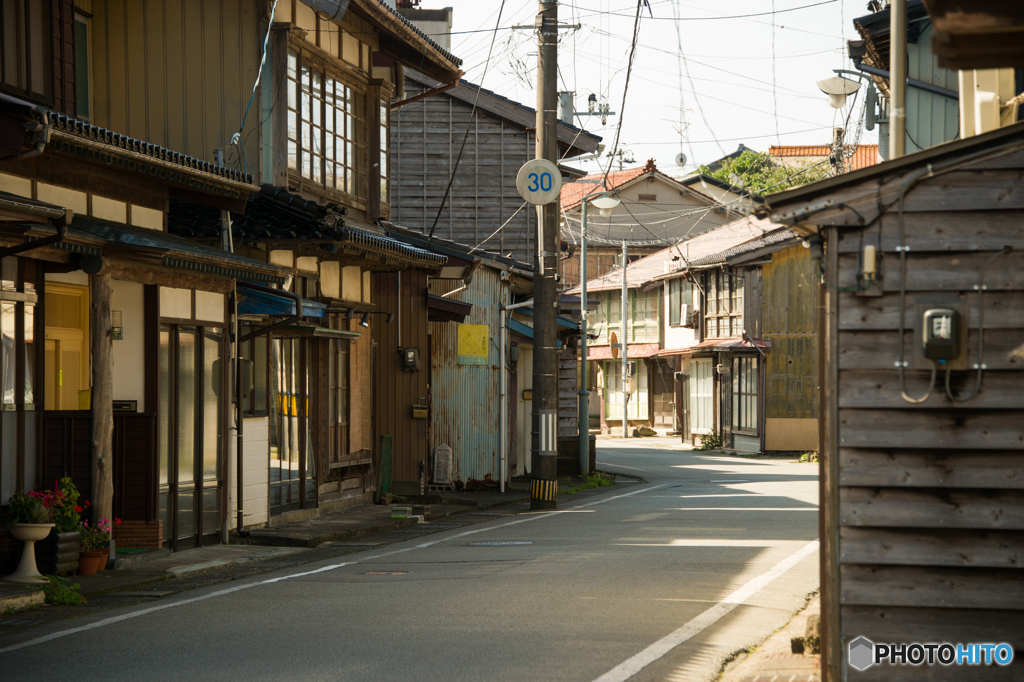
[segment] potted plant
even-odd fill
[[[44,505],[51,509],[55,526],[48,537],[35,545],[37,566],[42,573],[55,575],[65,573],[73,573],[78,567],[80,537],[79,528],[83,507],[79,505],[80,493],[70,477],[65,477],[55,482],[54,490],[48,490],[41,494]],[[85,507],[89,506],[89,502],[82,502]],[[31,493],[38,497],[40,493]]]
[[[19,490],[9,499],[6,521],[13,536],[23,542],[23,550],[18,569],[12,574],[4,578],[4,581],[28,584],[41,584],[46,582],[36,567],[34,543],[47,537],[54,525],[52,521],[52,510],[45,505],[40,497]]]
[[[94,524],[90,524],[87,520],[83,520],[79,528],[81,536],[79,548],[79,562],[78,575],[93,575],[104,568],[109,555],[108,544],[110,540],[111,525],[108,519],[102,519]],[[116,519],[117,524],[121,521]]]

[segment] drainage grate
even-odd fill
[[[14,619],[10,620],[6,620],[0,621],[0,627],[14,627],[18,628],[22,627],[26,627],[39,624],[46,621],[27,620],[25,619]]]
[[[366,572],[359,573],[359,575],[380,576],[403,575],[410,574],[412,571],[368,571]]]
[[[469,543],[469,546],[507,546],[528,545],[532,545],[532,542],[516,541],[509,541],[503,542],[499,541],[497,542],[485,542]]]

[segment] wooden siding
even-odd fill
[[[385,314],[372,316],[371,326],[374,349],[374,378],[361,385],[353,384],[352,391],[367,390],[372,380],[374,390],[375,452],[379,452],[380,437],[384,435],[394,436],[392,468],[393,480],[392,491],[398,494],[418,494],[420,482],[419,462],[429,465],[428,419],[413,419],[412,405],[430,406],[429,384],[430,362],[426,300],[427,276],[421,272],[407,271],[400,273],[378,273],[373,276],[372,290],[374,310]],[[400,349],[419,348],[421,371],[414,372],[402,371]],[[386,313],[397,313],[391,325],[385,322]]]
[[[762,265],[763,289],[761,312],[762,338],[772,343],[767,360],[767,375],[766,418],[816,418],[818,414],[817,385],[817,263],[811,259],[809,250],[796,245],[772,254],[772,262]]]
[[[72,116],[77,115],[76,94],[75,63],[75,17],[74,4],[69,0],[51,0],[52,36],[53,41],[52,50],[54,80],[53,85],[54,109]]]
[[[228,142],[240,127],[259,66],[263,37],[265,4],[242,0],[93,0],[92,41],[93,71],[93,123],[127,135],[211,162],[215,161],[214,148],[225,147],[225,165],[259,175],[259,94],[242,133],[248,167]]]
[[[451,193],[437,223],[435,236],[471,246],[483,244],[483,248],[532,264],[536,230],[536,215],[532,207],[519,208],[524,204],[516,189],[515,177],[522,164],[534,157],[534,136],[525,128],[478,109],[456,174]],[[391,152],[392,168],[391,221],[419,232],[429,233],[442,202],[472,110],[472,105],[442,93],[405,106],[392,112]],[[406,97],[412,97],[422,92],[424,87],[411,79],[406,79]],[[509,224],[484,243],[507,219]]]
[[[1024,607],[1021,566],[1024,559],[1024,490],[1020,479],[1024,462],[1024,409],[1022,361],[1011,353],[1024,339],[1024,236],[1020,227],[1024,218],[1017,190],[1024,165],[1018,153],[925,180],[907,193],[905,349],[911,363],[919,345],[913,330],[918,304],[947,300],[969,306],[966,362],[986,365],[980,394],[967,402],[952,402],[946,395],[942,371],[930,398],[920,404],[903,401],[895,362],[899,356],[899,224],[892,206],[883,219],[866,228],[832,228],[826,249],[831,252],[825,278],[831,287],[855,287],[862,244],[876,244],[882,257],[882,296],[864,296],[831,288],[825,293],[837,313],[825,360],[835,377],[834,419],[827,428],[833,445],[825,452],[838,477],[830,482],[838,547],[832,555],[838,563],[837,606],[842,647],[860,635],[875,641],[1009,642],[1017,652],[1024,649]],[[990,680],[1021,679],[1019,661],[1008,667],[872,667],[871,679]],[[978,270],[1007,244],[1014,252],[994,259],[985,271],[984,357],[978,357]],[[928,373],[912,366],[907,375],[906,392],[916,397],[928,391]],[[958,396],[974,390],[974,370],[953,371],[951,387]],[[870,201],[876,205],[877,180],[871,179]]]

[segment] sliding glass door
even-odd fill
[[[310,414],[315,414],[315,392],[310,378],[316,376],[316,340],[307,338],[275,338],[271,345],[272,418],[270,438],[270,514],[276,515],[293,510],[316,507],[316,483],[313,435],[311,428]]]
[[[181,325],[162,325],[160,333],[159,348],[160,392],[159,409],[159,493],[164,545],[176,550],[218,542],[222,524],[221,497],[223,450],[222,350],[223,340],[220,329]]]

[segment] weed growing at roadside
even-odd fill
[[[61,605],[72,605],[85,604],[87,599],[75,590],[80,589],[80,584],[68,585],[66,581],[54,575],[46,575],[47,585],[36,588],[43,591],[46,595],[46,602],[50,604]]]
[[[701,436],[701,445],[692,449],[698,451],[708,451],[721,449],[724,445],[724,438],[713,429],[709,433]]]
[[[595,472],[593,475],[589,476],[586,483],[558,491],[563,494],[574,494],[586,489],[593,489],[613,485],[614,481],[609,478],[608,475],[601,472]]]

